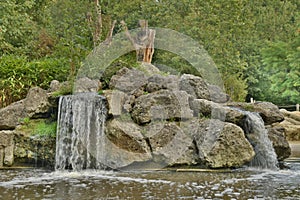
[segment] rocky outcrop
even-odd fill
[[[185,74],[181,76],[167,75],[161,73],[152,65],[143,65],[138,69],[121,68],[111,79],[108,90],[104,90],[103,94],[106,98],[101,97],[101,106],[104,100],[104,106],[108,112],[108,116],[100,119],[102,123],[106,120],[104,137],[101,141],[102,152],[96,158],[103,166],[114,169],[130,168],[132,166],[154,163],[160,167],[185,166],[193,166],[213,168],[235,168],[245,165],[253,160],[256,154],[247,134],[247,117],[250,113],[244,111],[258,112],[264,121],[260,120],[261,129],[264,130],[264,124],[269,127],[269,137],[273,144],[279,161],[289,156],[290,149],[285,137],[287,128],[283,129],[275,127],[274,123],[283,124],[283,115],[275,105],[265,102],[259,102],[254,104],[229,102],[229,97],[218,86],[207,84],[201,77]],[[18,162],[44,163],[49,166],[54,166],[55,146],[55,138],[48,138],[27,136],[16,130],[13,146],[3,142],[2,137],[7,138],[7,134],[0,131],[0,162],[10,166],[14,161],[9,160],[11,154],[5,151],[14,152],[14,160]],[[0,110],[0,130],[7,129],[15,129],[24,118],[37,118],[48,117],[50,109],[56,109],[57,97],[52,97],[40,88],[32,88],[26,98]],[[76,80],[74,92],[98,92],[101,85],[98,81],[85,78]],[[49,90],[51,94],[61,88],[63,83],[53,81]],[[296,117],[288,117],[289,122],[298,122]],[[92,131],[94,126],[89,126]]]
[[[145,86],[147,82],[147,78],[145,74],[142,72],[138,70],[134,69],[123,68],[117,72],[116,75],[113,76],[110,81],[109,86],[112,89],[116,89],[125,92],[133,92],[138,90]]]
[[[210,98],[210,93],[208,87],[208,86],[205,81],[201,78],[200,77],[188,74],[185,74],[181,76],[179,82],[179,89],[186,92],[191,95],[196,99],[205,99],[209,100]]]
[[[191,104],[191,107],[194,112],[194,116],[206,117],[214,119],[219,119],[219,120],[228,122],[236,124],[240,126],[244,123],[245,117],[245,113],[242,112],[236,108],[231,107],[216,103],[215,102],[203,99],[194,99]]]

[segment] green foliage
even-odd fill
[[[280,42],[272,43],[267,47],[262,50],[262,54],[263,62],[265,68],[264,71],[268,76],[268,80],[270,85],[268,94],[270,99],[275,96],[277,98],[273,98],[273,101],[278,104],[294,104],[299,103],[300,91],[300,33],[295,39],[288,43],[284,42]]]
[[[223,79],[227,91],[233,100],[243,101],[248,92],[248,97],[253,97],[257,100],[275,101],[280,104],[295,102],[299,94],[299,67],[299,52],[294,44],[298,44],[295,34],[299,28],[300,17],[299,12],[300,4],[298,0],[280,1],[267,0],[263,1],[233,0],[208,1],[188,0],[175,1],[171,0],[157,1],[128,0],[122,1],[99,0],[102,11],[102,25],[100,33],[100,42],[105,39],[113,20],[118,20],[113,33],[124,31],[119,21],[125,20],[129,30],[137,28],[138,20],[145,19],[149,21],[149,26],[167,28],[175,30],[188,35],[205,48],[218,67]],[[0,55],[4,55],[0,59],[0,107],[24,97],[29,87],[36,85],[46,88],[50,79],[67,80],[73,80],[83,61],[93,48],[93,35],[95,31],[96,14],[95,1],[77,0],[19,0],[21,1],[7,0],[0,2]],[[161,50],[156,50],[152,62],[165,72],[173,74],[189,73],[199,75],[199,72],[180,56]],[[106,88],[112,75],[123,66],[130,67],[136,67],[136,60],[133,52],[123,56],[116,61],[102,73],[101,80]],[[89,12],[92,22],[87,22]]]
[[[33,86],[39,86],[45,89],[49,86],[50,82],[55,79],[60,81],[64,80],[68,73],[69,73],[66,59],[45,58],[37,60],[29,61],[26,57],[22,56],[8,55],[3,55],[0,59],[0,107],[4,107],[13,102],[21,99],[25,97],[29,89]]]

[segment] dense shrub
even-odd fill
[[[67,59],[49,58],[45,58],[38,60],[28,61],[27,57],[12,55],[4,55],[0,57],[0,108],[8,105],[11,103],[21,99],[25,97],[27,93],[28,89],[34,86],[39,86],[45,89],[47,89],[51,81],[51,80],[55,79],[61,81],[66,80],[68,76],[69,72],[69,65]]]

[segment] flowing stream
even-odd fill
[[[154,172],[144,171],[128,172],[122,171],[118,172],[97,170],[83,170],[79,172],[59,171],[52,172],[40,169],[34,169],[4,170],[0,171],[0,199],[6,200],[13,199],[41,199],[48,200],[53,199],[70,200],[119,199],[154,199],[158,200],[165,199],[215,199],[289,199],[291,200],[300,199],[300,160],[297,162],[289,162],[285,163],[291,168],[284,170],[259,170],[249,168],[224,172],[220,171],[194,172],[180,172],[166,171]]]

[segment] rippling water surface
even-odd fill
[[[300,199],[300,161],[286,163],[291,169],[275,171],[249,169],[245,169],[228,172],[174,172],[170,171],[150,172],[144,171],[128,172],[94,171],[70,172],[54,172],[37,169],[0,170],[0,199],[95,199]]]

